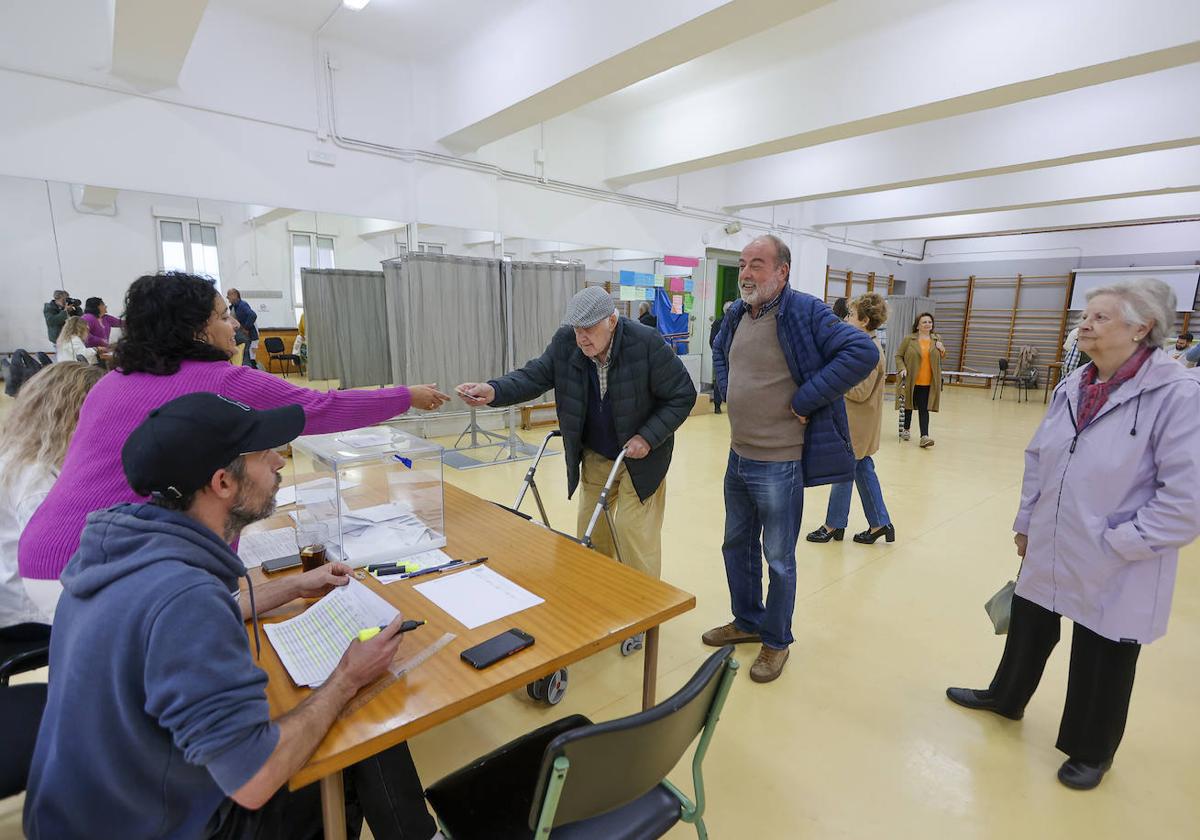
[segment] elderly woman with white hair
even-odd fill
[[[1091,290],[1079,332],[1079,346],[1092,360],[1058,385],[1048,412],[1029,445],[1014,540],[1023,560],[1012,602],[1010,624],[1003,656],[988,689],[949,688],[946,693],[953,702],[1019,721],[1038,684],[1048,658],[1059,637],[1062,615],[1074,621],[1067,693],[1056,746],[1068,756],[1057,776],[1067,788],[1093,789],[1110,767],[1124,732],[1140,646],[1164,635],[1171,606],[1179,550],[1200,535],[1200,380],[1159,349],[1175,315],[1175,295],[1164,282],[1150,279],[1116,283]]]

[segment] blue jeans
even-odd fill
[[[735,625],[744,632],[758,633],[766,647],[783,649],[792,643],[791,625],[796,589],[795,549],[799,535],[803,506],[804,481],[801,461],[764,462],[742,458],[731,450],[724,482],[726,517],[723,553]],[[762,561],[764,552],[767,560],[769,585],[765,606],[762,595]]]
[[[857,461],[854,481],[841,483],[833,485],[830,494],[825,524],[833,528],[845,528],[848,524],[849,511],[851,505],[852,483],[857,485],[864,512],[871,528],[879,528],[892,524],[882,496],[881,489],[875,470],[872,458],[868,456]]]

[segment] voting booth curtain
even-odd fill
[[[336,379],[346,388],[388,384],[393,381],[393,368],[387,352],[389,331],[383,272],[374,271],[303,269],[301,275],[309,352],[309,377],[314,380]]]
[[[343,388],[373,385],[435,383],[444,390],[466,381],[485,381],[499,376],[541,354],[560,325],[568,300],[584,286],[584,266],[526,262],[505,263],[497,259],[418,253],[384,262],[382,272],[304,269],[302,276],[309,346],[310,376],[314,379],[339,379]],[[513,346],[508,348],[510,321]]]

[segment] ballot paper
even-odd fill
[[[298,616],[287,621],[262,625],[263,629],[292,680],[299,686],[316,687],[328,679],[348,647],[362,629],[389,624],[399,612],[386,601],[357,580],[351,578],[346,586],[337,587]]]
[[[246,568],[256,567],[267,561],[297,554],[296,533],[290,526],[278,529],[242,534],[238,544],[238,554]]]
[[[414,589],[462,624],[469,630],[542,603],[544,599],[524,589],[485,566],[477,566],[468,570],[446,573],[429,582],[416,585]]]
[[[325,477],[297,485],[294,489],[296,493],[296,501],[306,505],[335,500],[337,496],[337,490],[334,479],[329,477]],[[341,487],[343,491],[357,486],[362,482],[345,477],[341,482]],[[278,504],[279,494],[286,488],[281,488],[276,495]]]
[[[343,509],[343,517],[374,523],[381,523],[392,520],[406,518],[411,520],[412,505],[402,502],[390,502],[370,507],[351,510],[347,508]]]

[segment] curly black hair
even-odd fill
[[[214,361],[228,361],[230,354],[206,342],[200,337],[213,312],[214,303],[219,295],[212,279],[196,275],[174,271],[141,276],[131,284],[125,298],[123,334],[114,351],[116,366],[124,374],[143,372],[159,375],[176,374],[184,360]]]

